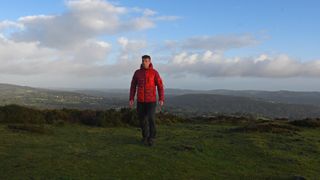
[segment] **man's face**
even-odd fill
[[[141,60],[143,61],[142,62],[145,69],[148,69],[149,67],[150,62],[151,62],[149,58],[145,58]]]

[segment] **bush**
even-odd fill
[[[45,122],[45,118],[40,110],[38,110],[31,108],[22,106],[14,105],[7,105],[0,108],[0,122],[11,123],[15,123],[34,124],[40,124]]]
[[[136,109],[124,108],[123,107],[120,111],[121,117],[121,121],[126,124],[136,127],[139,127],[139,122]]]
[[[46,123],[51,124],[53,124],[60,121],[68,121],[68,119],[70,119],[69,115],[65,111],[59,110],[45,110],[43,111],[44,113],[45,118],[46,122]]]
[[[156,116],[156,123],[161,124],[171,124],[181,122],[185,122],[186,120],[180,117],[173,114],[167,113],[168,112],[164,113],[157,113]]]
[[[118,126],[132,126],[139,127],[140,125],[138,118],[136,109],[125,108],[121,108],[120,110],[113,109],[103,110],[90,110],[68,109],[65,108],[61,109],[50,109],[40,110],[22,106],[16,105],[9,105],[0,107],[0,122],[5,123],[11,123],[34,124],[49,124],[62,125],[65,123],[78,123],[91,126],[111,127]],[[163,124],[170,124],[178,122],[183,122],[186,120],[176,115],[174,115],[166,112],[164,113],[161,112],[156,114],[156,123]]]
[[[317,119],[305,118],[306,119],[298,120],[289,121],[289,123],[296,126],[307,127],[315,128],[320,127],[320,120],[318,117]]]

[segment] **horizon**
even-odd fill
[[[107,90],[128,90],[129,93],[129,88],[89,88],[85,88],[67,87],[41,87],[25,85],[13,84],[4,83],[0,83],[0,85],[9,85],[26,87],[33,88],[46,89],[50,90],[65,91],[87,90],[102,90],[100,91]],[[276,92],[283,91],[296,92],[306,92],[311,93],[315,92],[316,93],[320,93],[320,91],[315,91],[289,90],[285,89],[275,90],[254,89],[193,89],[177,88],[173,88],[169,87],[164,89],[166,90],[170,89],[171,90],[182,90],[201,91],[212,91],[217,90],[236,91],[257,91]]]
[[[142,55],[149,54],[152,58],[154,68],[158,70],[164,82],[165,88],[196,90],[208,90],[223,89],[230,90],[299,91],[316,92],[320,91],[319,79],[320,75],[320,50],[318,44],[320,40],[320,24],[316,22],[320,17],[318,9],[320,2],[314,0],[305,2],[279,1],[257,2],[248,0],[244,2],[232,1],[191,1],[183,2],[156,1],[100,0],[67,0],[45,1],[29,0],[22,3],[18,0],[2,2],[0,20],[0,60],[2,64],[0,71],[1,83],[15,84],[19,85],[42,88],[60,88],[99,89],[104,88],[121,89],[128,88],[134,71],[139,68]]]

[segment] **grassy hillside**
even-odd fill
[[[318,127],[310,128],[292,125],[286,122],[257,122],[253,123],[246,120],[230,121],[229,120],[214,121],[187,123],[174,123],[170,125],[159,124],[155,146],[149,147],[140,143],[141,132],[138,127],[131,126],[125,127],[95,127],[69,123],[53,124],[43,124],[44,131],[34,131],[30,129],[20,129],[5,123],[0,124],[0,179],[42,179],[46,178],[63,179],[208,179],[212,178],[221,179],[235,179],[244,178],[263,179],[267,178],[284,179],[293,179],[300,176],[310,179],[317,179],[320,175],[319,169],[320,165],[320,132]]]

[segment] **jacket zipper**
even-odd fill
[[[144,102],[146,102],[145,98],[146,100],[146,69],[145,71],[145,76],[144,89]]]

